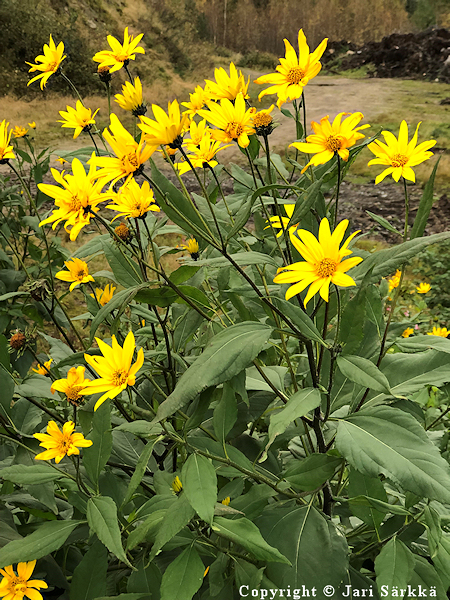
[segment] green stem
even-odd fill
[[[83,106],[84,106],[83,101],[77,89],[70,79],[65,75],[63,71],[60,72],[60,73],[62,77],[70,86],[75,93],[78,98]]]

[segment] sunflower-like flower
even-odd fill
[[[173,491],[176,495],[179,495],[181,492],[183,488],[182,483],[179,477],[177,475],[174,480],[172,482],[171,487]]]
[[[280,221],[280,217],[276,215],[277,216],[270,217],[269,222],[270,220],[271,225],[269,224],[263,229],[267,229],[271,227],[281,230],[277,233],[277,237],[283,236],[283,230],[287,230],[289,222],[294,212],[295,204],[283,204],[284,209],[286,213],[287,217],[282,216]],[[299,223],[289,226],[289,233],[291,238],[298,226]]]
[[[138,184],[135,179],[131,179],[129,183],[123,186],[116,195],[114,199],[114,204],[107,205],[107,208],[120,212],[111,220],[113,221],[119,217],[130,218],[138,218],[145,217],[148,211],[159,212],[161,208],[155,203],[154,194],[147,181],[144,181],[141,187]]]
[[[94,278],[89,273],[88,267],[87,263],[76,257],[64,262],[64,263],[68,271],[59,271],[55,276],[57,279],[71,283],[69,289],[70,293],[74,288],[83,283],[94,282]]]
[[[100,375],[100,379],[94,380],[87,384],[86,388],[80,392],[83,395],[89,395],[101,392],[105,392],[96,403],[94,407],[95,412],[101,404],[109,398],[114,398],[119,394],[128,386],[134,386],[137,372],[142,367],[144,360],[144,353],[142,348],[139,349],[136,362],[132,365],[133,355],[136,347],[134,335],[131,330],[126,337],[122,348],[117,341],[115,335],[112,336],[112,346],[108,345],[99,338],[95,338],[103,356],[91,356],[85,353],[84,357],[87,363]]]
[[[214,139],[227,143],[235,141],[242,147],[245,148],[249,145],[250,141],[248,136],[255,133],[252,123],[252,109],[246,109],[245,101],[242,94],[238,94],[234,103],[226,98],[220,101],[220,104],[210,102],[208,105],[209,110],[202,110],[198,111],[199,115],[218,128],[211,133]]]
[[[16,125],[12,131],[12,135],[13,134],[15,138],[20,138],[26,136],[29,130],[24,127]]]
[[[100,288],[95,288],[95,294],[90,294],[91,298],[96,298],[97,302],[103,307],[112,299],[113,294],[116,289],[112,284],[107,284],[104,289]]]
[[[254,113],[253,118],[253,127],[255,128],[257,135],[266,136],[271,134],[274,128],[273,122],[273,118],[270,114],[275,106],[272,104],[268,109],[262,110]]]
[[[34,64],[27,62],[30,67],[29,72],[42,71],[27,82],[27,86],[35,81],[40,79],[40,86],[42,90],[44,89],[50,76],[54,74],[58,73],[61,64],[66,57],[64,54],[64,45],[61,41],[56,48],[51,34],[49,44],[50,45],[44,44],[43,49],[44,55],[38,55],[35,59],[36,63],[42,63],[40,64]]]
[[[415,174],[412,168],[431,158],[434,154],[428,150],[436,144],[436,140],[429,140],[417,145],[418,135],[418,130],[421,122],[418,123],[415,133],[412,139],[408,143],[408,125],[404,119],[400,125],[398,139],[390,131],[381,131],[386,143],[376,140],[368,145],[369,150],[377,157],[369,161],[368,165],[381,164],[389,167],[376,177],[375,184],[377,184],[391,173],[393,178],[398,183],[400,177],[415,182]]]
[[[221,502],[221,504],[226,505],[224,506],[229,506],[229,505],[231,501],[231,500],[230,496],[228,496],[224,498]]]
[[[130,82],[126,81],[124,85],[122,85],[122,94],[115,94],[115,100],[122,109],[129,111],[136,117],[145,115],[147,108],[143,100],[143,93],[142,84],[139,78],[135,76],[134,85]]]
[[[389,290],[388,288],[389,293],[394,289],[398,287],[400,283],[401,275],[401,271],[397,269],[395,274],[389,278],[388,277]]]
[[[48,361],[44,362],[43,367],[42,365],[38,363],[37,368],[38,369],[32,369],[34,372],[44,376],[49,376],[52,361],[54,360],[50,358]]]
[[[36,128],[36,124],[35,121],[30,122],[28,124],[29,128],[34,129]]]
[[[122,45],[116,38],[111,35],[107,35],[107,40],[111,48],[111,50],[100,51],[94,55],[93,60],[96,62],[100,63],[98,69],[105,68],[109,68],[109,74],[119,70],[124,66],[128,65],[129,60],[135,60],[135,54],[145,54],[145,50],[138,45],[144,34],[140,34],[135,37],[128,34],[128,27],[126,27],[124,31],[124,41]]]
[[[407,338],[413,335],[414,333],[414,329],[410,327],[408,328],[406,328],[401,335],[403,338]]]
[[[20,562],[17,566],[17,574],[14,570],[12,564],[0,570],[0,574],[3,576],[0,585],[0,598],[4,598],[4,600],[22,600],[25,596],[31,600],[43,600],[43,596],[38,590],[48,588],[48,584],[41,580],[30,580],[36,564],[36,560],[28,562]]]
[[[168,109],[167,114],[162,108],[157,105],[153,104],[152,109],[155,120],[149,118],[145,116],[141,117],[141,123],[138,125],[144,134],[144,138],[153,148],[162,145],[169,145],[173,148],[180,147],[182,142],[182,136],[188,125],[188,115],[185,113],[181,116],[179,102],[175,99],[174,101],[168,103]]]
[[[302,174],[311,165],[318,165],[326,163],[333,158],[335,154],[347,162],[349,156],[349,152],[348,148],[352,146],[360,139],[366,137],[359,131],[371,127],[368,124],[357,127],[356,126],[363,118],[363,114],[359,112],[351,114],[342,112],[337,115],[331,124],[329,120],[329,116],[323,117],[319,123],[313,121],[311,125],[315,133],[307,137],[305,142],[295,142],[290,145],[305,153],[314,155],[308,164],[302,170]],[[347,117],[341,122],[343,116]]]
[[[67,378],[59,379],[54,382],[51,387],[51,392],[59,391],[65,394],[67,401],[74,406],[79,406],[83,398],[79,393],[90,380],[85,378],[85,367],[82,366],[70,368],[67,374]]]
[[[299,53],[298,58],[294,49],[288,40],[284,38],[285,48],[285,57],[280,59],[280,64],[275,69],[279,72],[263,75],[254,81],[258,84],[271,84],[271,86],[262,91],[258,96],[259,100],[265,95],[277,93],[278,97],[277,106],[279,107],[289,100],[294,100],[300,98],[307,83],[318,74],[321,69],[321,63],[319,62],[325,50],[328,38],[324,39],[312,54],[310,51],[303,30],[300,30],[298,34],[298,41]]]
[[[207,102],[211,100],[211,97],[207,90],[198,85],[195,89],[194,93],[189,94],[190,100],[189,102],[182,102],[181,105],[187,108],[184,114],[189,115],[190,119],[191,118],[207,105]]]
[[[426,294],[431,289],[431,285],[429,283],[421,282],[416,288],[417,293],[424,294]]]
[[[62,123],[62,128],[69,128],[74,129],[73,139],[75,139],[83,132],[89,132],[95,123],[95,117],[99,109],[96,110],[93,115],[91,109],[84,106],[80,100],[77,100],[75,108],[67,105],[67,111],[59,111],[59,113],[63,119],[56,122]]]
[[[428,332],[427,335],[432,335],[447,338],[450,336],[450,330],[449,330],[445,327],[435,327],[434,325],[432,332]]]
[[[110,128],[103,131],[103,136],[114,151],[116,158],[104,156],[100,157],[94,155],[89,159],[88,163],[92,165],[101,167],[94,177],[100,179],[103,185],[111,181],[111,186],[121,178],[125,178],[125,184],[129,181],[133,175],[137,174],[142,171],[144,163],[148,160],[155,150],[154,146],[145,145],[143,141],[137,143],[129,132],[125,129],[116,115],[112,112],[110,116],[111,121]]]
[[[176,247],[186,250],[194,261],[198,260],[199,256],[199,245],[196,239],[194,238],[189,238],[185,244],[180,244]]]
[[[186,138],[183,143],[183,147],[185,147],[188,151],[193,152],[199,147],[202,140],[205,136],[210,134],[211,130],[208,126],[206,119],[203,119],[197,124],[194,120],[190,122],[189,131],[190,138]]]
[[[206,85],[205,88],[206,93],[210,96],[210,99],[217,100],[226,99],[235,100],[238,94],[242,94],[245,99],[249,97],[247,93],[249,83],[249,79],[246,83],[242,72],[237,70],[234,63],[230,62],[230,74],[227,73],[224,68],[216,68],[214,73],[215,81],[205,80]]]
[[[339,223],[333,233],[331,233],[328,218],[323,218],[320,223],[318,240],[310,231],[301,229],[296,231],[300,239],[295,236],[290,237],[294,246],[305,260],[278,269],[278,273],[274,279],[274,283],[294,283],[286,292],[287,300],[300,293],[308,286],[310,287],[304,301],[305,306],[318,291],[321,297],[327,302],[329,298],[329,287],[330,283],[343,287],[356,286],[355,282],[346,272],[351,268],[359,264],[363,259],[359,257],[354,257],[344,260],[342,259],[352,253],[348,248],[349,243],[359,231],[350,235],[339,249],[349,222],[345,220]]]
[[[32,435],[42,443],[39,444],[47,450],[35,456],[35,460],[50,460],[54,458],[57,464],[66,456],[79,455],[79,448],[86,448],[92,446],[93,442],[84,438],[83,434],[79,433],[73,433],[76,425],[71,421],[65,422],[61,431],[55,421],[49,421],[47,428],[47,433],[36,433]]]
[[[220,141],[213,140],[210,134],[206,134],[201,140],[198,147],[194,146],[191,150],[192,154],[188,154],[187,156],[194,168],[205,168],[206,164],[213,168],[219,163],[214,159],[217,153],[222,150],[231,146],[230,144],[222,146]],[[186,160],[177,165],[180,174],[184,174],[192,168]]]
[[[6,120],[3,120],[0,125],[0,164],[4,164],[10,159],[15,159],[15,156],[13,152],[13,147],[10,143],[11,135],[11,131],[8,132],[9,122],[6,122]]]
[[[74,241],[83,227],[89,224],[92,214],[99,211],[98,204],[112,196],[102,192],[103,183],[99,181],[93,182],[96,178],[96,167],[91,164],[87,174],[81,161],[76,158],[72,162],[72,174],[61,173],[56,169],[51,169],[53,177],[62,187],[49,184],[38,184],[38,188],[45,194],[55,199],[56,210],[48,218],[41,221],[40,227],[52,222],[53,230],[62,221],[66,221],[64,227],[66,231],[70,232],[70,239]]]

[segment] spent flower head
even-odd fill
[[[56,47],[51,34],[50,36],[49,44],[44,44],[43,49],[43,55],[39,55],[35,58],[36,64],[34,64],[27,62],[26,64],[30,65],[29,73],[30,72],[40,71],[40,73],[28,81],[27,85],[29,85],[35,81],[40,79],[40,86],[42,90],[44,89],[50,76],[58,73],[61,64],[66,57],[64,54],[64,45],[62,41]]]
[[[49,460],[54,459],[57,464],[66,456],[79,455],[79,448],[86,448],[92,446],[93,442],[84,438],[83,434],[79,433],[73,433],[76,425],[71,421],[65,422],[61,431],[55,421],[49,421],[47,428],[47,433],[36,433],[32,435],[41,442],[39,445],[47,449],[45,451],[35,456],[35,460]]]
[[[404,119],[400,125],[398,139],[390,131],[381,131],[386,143],[376,140],[368,145],[368,149],[377,157],[369,161],[368,165],[387,165],[388,167],[377,176],[375,180],[375,184],[379,183],[387,176],[391,174],[394,180],[398,182],[400,177],[415,182],[415,173],[412,168],[431,158],[434,154],[428,150],[436,144],[436,140],[431,140],[423,142],[417,145],[418,135],[418,130],[421,122],[418,123],[415,133],[408,143],[408,125]]]

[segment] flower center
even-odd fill
[[[75,401],[80,399],[81,397],[79,393],[78,393],[82,388],[84,386],[79,386],[75,385],[70,387],[66,390],[66,396],[67,400],[71,401]]]
[[[61,453],[67,454],[73,445],[71,437],[70,436],[68,437],[63,437],[60,441],[58,447],[58,451],[59,449]]]
[[[139,165],[135,152],[122,156],[121,160],[122,166],[124,170],[127,174],[130,173],[135,172],[139,167]]]
[[[254,127],[265,127],[269,126],[272,122],[273,120],[271,116],[271,115],[266,112],[260,112],[255,115],[253,119],[253,123]]]
[[[233,139],[237,139],[244,132],[244,128],[243,127],[240,123],[232,122],[233,123],[228,123],[227,128],[226,126],[225,132]]]
[[[48,64],[48,69],[46,70],[53,72],[57,70],[58,66],[59,63],[56,61]]]
[[[128,59],[128,55],[126,54],[119,54],[114,57],[118,62],[124,62]]]
[[[17,578],[15,582],[14,583],[14,589],[13,591],[17,594],[25,594],[27,590],[27,586],[26,581],[25,581],[21,578]]]
[[[316,267],[316,271],[317,275],[321,278],[325,278],[330,277],[336,272],[337,263],[331,259],[325,258],[318,263]]]
[[[79,199],[77,195],[71,197],[69,208],[70,210],[75,212],[79,211],[82,207],[82,203],[80,199]]]
[[[342,148],[342,144],[343,140],[341,136],[337,135],[332,135],[327,138],[326,142],[326,146],[329,151],[334,152],[335,152]]]
[[[128,380],[128,373],[127,371],[123,369],[119,369],[119,370],[114,371],[111,378],[113,385],[118,386],[120,386],[126,384]]]
[[[130,208],[132,213],[131,216],[135,218],[143,215],[143,209],[141,201],[137,200],[132,203]]]
[[[407,156],[401,154],[397,154],[392,157],[391,162],[392,166],[395,167],[402,167],[406,164],[408,160]]]
[[[76,275],[76,277],[78,280],[82,280],[87,274],[85,269],[81,269],[83,270],[78,271]]]
[[[294,67],[289,70],[289,71],[287,75],[287,80],[288,80],[290,84],[297,84],[301,82],[301,81],[305,76],[305,72],[301,69],[298,67]]]

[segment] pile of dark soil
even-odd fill
[[[408,78],[434,80],[450,83],[450,30],[443,28],[433,28],[417,33],[400,34],[395,33],[383,38],[381,42],[369,42],[360,48],[349,42],[330,42],[322,60],[326,69],[332,71],[354,69],[366,66],[369,76],[383,78]]]

